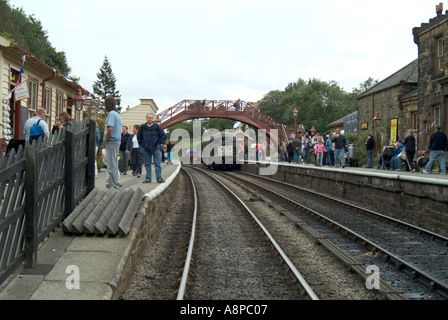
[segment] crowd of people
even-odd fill
[[[413,129],[409,129],[404,140],[399,140],[394,143],[393,146],[388,146],[391,150],[391,160],[387,159],[384,154],[380,155],[379,162],[387,169],[393,171],[407,171],[413,173],[416,171],[414,163],[414,159],[416,152],[416,140]],[[427,151],[430,155],[429,158],[423,157],[426,161],[420,164],[421,172],[425,174],[430,174],[436,160],[439,160],[440,171],[444,176],[446,173],[446,168],[445,153],[448,149],[448,142],[447,135],[441,131],[441,125],[435,125],[435,132],[431,134],[430,140]],[[366,143],[366,147],[368,162],[373,164],[373,151],[372,153],[374,145],[373,138],[370,134]],[[366,166],[371,168],[372,166]]]
[[[108,97],[105,101],[106,111],[108,112],[105,124],[104,140],[105,144],[105,156],[103,161],[107,167],[108,178],[108,188],[112,188],[119,189],[121,186],[118,181],[119,174],[126,175],[129,167],[132,171],[133,176],[140,178],[142,174],[142,167],[144,166],[146,170],[146,174],[145,179],[141,182],[146,184],[152,182],[152,164],[154,164],[156,180],[159,184],[165,182],[162,176],[162,170],[161,166],[162,160],[165,161],[165,152],[168,156],[168,163],[171,163],[171,150],[173,146],[171,141],[166,144],[167,135],[160,124],[156,123],[152,113],[146,114],[146,122],[140,125],[133,125],[133,134],[128,133],[128,126],[122,126],[120,116],[116,109],[116,100],[112,97]]]
[[[110,96],[105,99],[105,104],[107,115],[104,134],[105,154],[103,161],[107,168],[108,179],[108,188],[120,189],[119,174],[126,175],[129,167],[132,171],[132,175],[140,178],[142,174],[142,166],[146,168],[146,176],[142,183],[152,183],[152,174],[151,164],[154,164],[157,183],[163,183],[161,163],[166,161],[171,165],[173,157],[173,149],[175,145],[173,141],[167,141],[167,136],[160,124],[155,122],[153,113],[148,113],[144,124],[133,126],[132,134],[128,132],[128,126],[122,126],[120,116],[117,111],[115,98]],[[301,123],[298,131],[291,133],[287,140],[280,141],[281,159],[285,162],[300,164],[309,164],[313,161],[315,166],[345,167],[345,156],[348,146],[347,141],[340,129],[336,129],[335,134],[331,133],[327,135],[314,130],[306,130]],[[409,130],[404,141],[397,141],[393,151],[388,170],[403,170],[403,162],[407,171],[415,172],[414,159],[416,148],[416,141],[413,130]],[[441,131],[441,127],[436,125],[436,131],[431,135],[429,144],[430,156],[426,165],[422,172],[426,174],[430,173],[436,160],[439,160],[441,173],[446,174],[445,152],[448,148],[447,135]],[[27,120],[24,125],[25,138],[31,142],[50,133],[44,120],[46,115],[45,109],[39,108],[35,116]],[[269,149],[269,145],[256,143],[253,149],[249,147],[248,154],[248,159],[265,160],[266,153]],[[374,168],[374,154],[375,141],[370,133],[365,143],[367,159],[366,168]],[[53,134],[61,129],[66,128],[72,124],[73,120],[66,112],[62,112],[52,130]],[[240,160],[244,157],[244,148],[241,144],[238,151]],[[96,148],[98,148],[100,136],[97,124],[96,129]],[[34,135],[36,126],[40,128],[38,136]],[[94,174],[97,175],[96,165]]]
[[[285,162],[301,164],[308,164],[312,161],[317,166],[345,167],[345,155],[348,150],[348,143],[340,129],[336,129],[335,134],[322,134],[318,131],[304,130],[301,124],[298,131],[290,134],[287,140],[281,141],[281,159]],[[413,130],[408,130],[407,135],[404,140],[397,140],[393,147],[393,155],[388,163],[387,169],[393,171],[401,171],[405,170],[412,173],[416,171],[414,163],[414,159],[416,152],[416,140]],[[445,153],[448,149],[448,144],[447,135],[441,131],[441,125],[435,126],[435,132],[431,135],[428,150],[430,155],[425,165],[422,169],[423,174],[429,174],[437,160],[439,161],[440,170],[441,174],[446,175],[446,166]],[[374,168],[374,157],[375,141],[372,134],[368,134],[365,146],[367,161],[366,168]],[[314,157],[314,161],[310,160]]]
[[[335,134],[322,134],[318,131],[312,130],[305,130],[302,124],[301,124],[298,131],[291,134],[288,139],[281,142],[281,151],[282,161],[291,163],[304,164],[310,164],[314,156],[314,165],[319,166],[323,166],[325,165],[344,168],[345,166],[345,161],[344,156],[348,146],[347,141],[339,128],[336,130]]]

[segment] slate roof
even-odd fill
[[[344,120],[347,117],[351,117],[357,115],[358,111],[355,111],[351,113],[335,121],[334,121],[326,126],[327,127],[332,127],[336,125],[340,125],[344,123],[343,119]]]
[[[376,85],[362,93],[356,98],[360,99],[373,93],[381,91],[385,89],[393,87],[402,83],[418,83],[418,59],[416,59],[410,63],[406,66],[401,69],[380,82]]]

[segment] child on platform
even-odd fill
[[[322,167],[323,157],[324,152],[328,152],[327,151],[323,142],[323,141],[322,137],[319,137],[318,140],[316,147],[315,145],[316,161],[316,166],[318,166]]]

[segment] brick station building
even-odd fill
[[[448,10],[443,14],[443,3],[436,6],[436,17],[430,19],[428,23],[422,23],[420,27],[415,27],[412,31],[415,43],[418,47],[418,58],[411,62],[376,85],[358,96],[358,134],[363,134],[380,132],[381,145],[390,144],[399,139],[403,140],[406,136],[409,129],[413,129],[417,137],[417,149],[427,149],[430,135],[435,131],[434,126],[440,124],[444,132],[448,132],[448,40]],[[373,121],[377,113],[381,117],[381,121]]]

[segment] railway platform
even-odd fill
[[[39,247],[35,268],[21,268],[0,286],[0,300],[111,300],[119,297],[119,288],[124,279],[129,274],[129,261],[138,249],[140,239],[138,234],[144,226],[140,221],[150,218],[140,216],[138,212],[128,236],[120,236],[77,234],[65,234],[60,225]],[[163,197],[163,193],[174,183],[180,169],[180,162],[175,162],[171,164],[162,164],[162,175],[165,182],[158,184],[153,176],[153,183],[143,184],[144,175],[139,178],[132,176],[131,171],[126,175],[120,175],[120,183],[124,189],[139,188],[144,192],[143,203],[148,203],[157,198]],[[103,168],[96,179],[95,188],[106,191],[106,173]],[[155,176],[154,167],[152,172]]]
[[[152,224],[151,228],[156,229],[163,217],[159,215],[165,212],[166,204],[176,194],[167,194],[167,190],[177,190],[169,186],[175,186],[179,175],[180,163],[176,161],[174,165],[162,164],[162,173],[165,183],[157,184],[154,178],[152,184],[143,184],[144,176],[137,178],[129,174],[120,176],[120,183],[124,189],[141,189],[144,193],[145,215],[138,212],[130,233],[126,236],[92,235],[85,234],[79,235],[67,234],[59,227],[40,245],[36,267],[27,269],[21,268],[0,287],[0,300],[111,300],[119,298],[126,278],[131,274],[143,242],[147,241],[150,230],[143,230]],[[351,167],[340,168],[318,167],[311,165],[303,165],[249,161],[244,167],[243,171],[256,173],[260,168],[272,165],[280,165],[273,178],[292,183],[303,183],[311,186],[315,185],[323,192],[334,190],[335,195],[352,196],[351,190],[356,190],[352,197],[357,197],[372,188],[375,197],[382,200],[377,202],[382,206],[393,201],[399,195],[403,202],[407,202],[405,195],[412,192],[408,184],[415,186],[429,194],[424,197],[436,203],[440,197],[446,197],[446,192],[439,189],[448,187],[448,176],[435,173],[427,175],[402,171],[391,171]],[[106,190],[106,174],[103,169],[96,180],[96,188]],[[410,219],[410,206],[404,209]],[[421,205],[422,199],[412,205]],[[386,194],[392,194],[389,199]],[[150,221],[154,216],[155,222]]]

